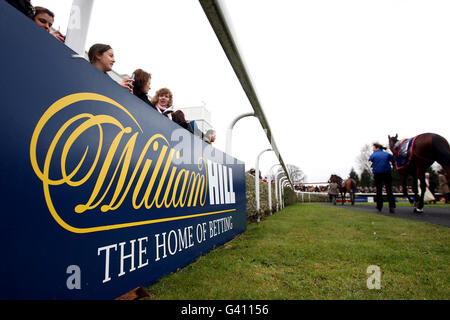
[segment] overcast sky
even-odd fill
[[[387,135],[398,133],[400,138],[408,138],[424,132],[435,132],[450,140],[450,40],[450,1],[378,0],[308,0],[226,0],[221,2],[224,6],[242,55],[280,152],[285,162],[300,167],[306,175],[308,182],[325,182],[333,172],[347,178],[352,166],[357,169],[356,159],[363,145],[378,141],[387,146]],[[131,74],[137,67],[152,72],[151,96],[160,87],[169,87],[174,94],[174,108],[205,105],[212,112],[212,124],[217,130],[216,148],[225,150],[226,128],[237,115],[253,111],[198,1],[194,0],[95,0],[86,48],[97,42],[110,44],[116,52],[115,72]],[[246,162],[246,169],[254,167],[257,154],[271,146],[256,118],[244,118],[236,124],[233,134],[233,156]],[[33,4],[47,7],[56,13],[54,27],[66,31],[72,0],[32,0]],[[261,157],[260,168],[264,174],[278,161],[271,151]]]

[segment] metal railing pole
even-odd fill
[[[259,214],[260,207],[259,180],[259,160],[261,155],[266,152],[271,151],[273,150],[269,148],[269,149],[264,150],[257,155],[255,166],[255,187],[256,205],[256,210],[258,213]]]
[[[276,144],[269,124],[252,83],[244,62],[239,51],[229,26],[229,22],[226,17],[227,16],[226,11],[220,3],[216,0],[199,0],[199,2],[227,57],[254,111],[254,114],[258,119],[266,134],[267,138],[292,186],[288,171]]]
[[[284,188],[285,186],[289,186],[289,182],[287,181],[285,181],[282,186],[283,188],[283,192],[282,190],[283,194],[283,200],[282,198],[283,204],[283,209],[285,207],[284,198]]]
[[[235,118],[229,125],[227,129],[226,138],[226,146],[225,150],[228,155],[231,156],[232,148],[232,132],[234,127],[237,122],[243,118],[251,116],[254,116],[254,112],[250,112],[252,113],[248,113],[242,114]]]
[[[279,192],[280,206],[280,210],[282,210],[284,206],[283,205],[282,188],[283,188],[282,185],[287,179],[287,177],[285,176],[281,178],[280,177],[279,184]]]
[[[280,172],[278,172],[275,176],[275,190],[277,202],[276,207],[276,211],[279,211],[281,207],[280,205],[279,190],[279,181],[278,176],[281,174],[285,175],[286,174],[282,171]]]
[[[270,214],[272,214],[272,196],[271,191],[272,175],[275,177],[275,195],[277,206],[278,204],[277,187],[276,182],[276,178],[273,174],[273,168],[277,166],[282,166],[279,164],[275,164],[270,168],[269,173],[269,177],[268,181],[269,183],[268,187],[269,195],[268,200],[269,204]]]

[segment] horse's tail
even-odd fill
[[[447,171],[449,170],[450,166],[450,147],[448,142],[445,138],[441,136],[436,134],[432,134],[432,148],[436,158],[436,161]],[[450,174],[448,171],[446,174]]]

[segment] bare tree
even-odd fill
[[[297,166],[289,164],[286,164],[286,168],[293,184],[299,184],[303,182],[304,181],[306,177],[303,171]],[[281,167],[278,171],[278,172],[282,171]]]
[[[369,144],[365,144],[361,149],[360,155],[356,158],[358,168],[360,172],[360,174],[365,171],[371,174],[372,175],[371,161],[370,163],[369,160],[371,153],[372,155],[372,150],[370,145]]]

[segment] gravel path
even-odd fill
[[[375,205],[359,205],[357,204],[353,206],[346,204],[343,206],[340,204],[335,205],[346,209],[363,211],[401,218],[419,221],[429,222],[431,223],[445,226],[450,227],[450,207],[424,207],[424,213],[420,214],[413,213],[412,207],[397,207],[394,214],[390,214],[388,207],[383,207],[382,211],[380,212],[376,209]],[[330,203],[322,203],[325,205],[333,205]]]

